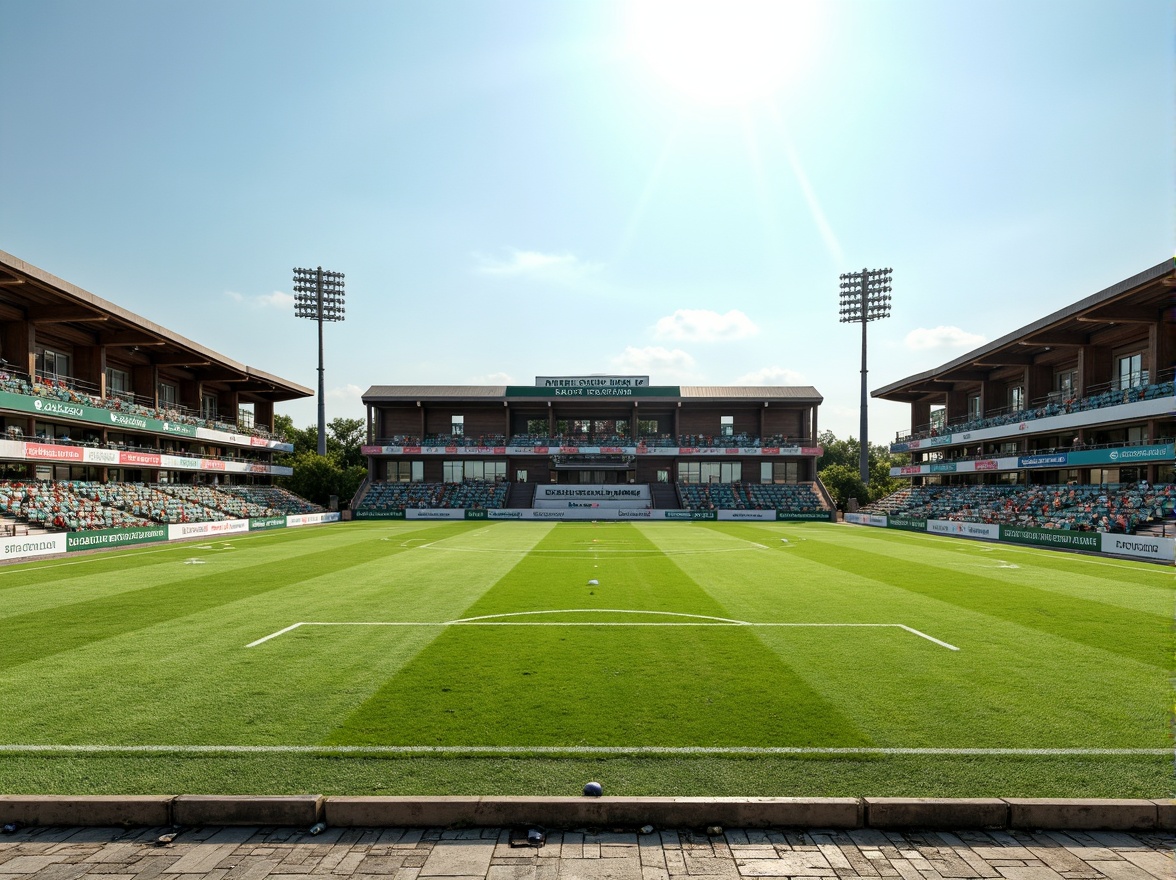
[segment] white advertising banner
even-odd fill
[[[844,513],[844,521],[848,523],[878,527],[886,527],[889,519],[884,515],[878,515],[858,513]]]
[[[775,510],[756,510],[722,509],[717,512],[719,521],[776,521],[776,514]]]
[[[927,520],[927,532],[956,537],[968,537],[994,541],[999,540],[999,525],[970,522]]]
[[[177,540],[187,538],[249,532],[249,519],[238,519],[199,523],[169,524],[168,529],[168,540]]]
[[[67,539],[65,533],[54,533],[32,536],[17,536],[0,539],[0,559],[14,559],[41,556],[67,552]]]
[[[406,508],[404,517],[408,520],[465,520],[465,509],[456,508],[420,509]]]
[[[1101,537],[1101,551],[1105,554],[1171,562],[1176,561],[1176,539],[1163,537],[1130,535],[1103,533]]]
[[[336,522],[341,519],[341,514],[336,511],[330,512],[289,515],[285,518],[287,527]]]

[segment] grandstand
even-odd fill
[[[910,428],[896,436],[890,451],[910,453],[910,464],[891,469],[892,476],[909,478],[911,487],[866,508],[865,513],[1107,532],[1165,531],[1171,535],[1176,429],[1173,362],[1176,351],[1173,306],[1176,266],[1171,259],[937,367],[875,390],[871,396],[911,405]]]
[[[369,477],[351,505],[359,518],[426,510],[542,510],[543,518],[577,517],[593,515],[651,516],[651,511],[784,511],[828,517],[833,507],[816,475],[819,393],[812,387],[701,387],[651,386],[647,376],[537,377],[533,386],[373,386],[362,396],[367,409]],[[537,492],[543,486],[560,486],[558,497]]]
[[[9,535],[23,528],[70,530],[134,528],[154,523],[202,522],[317,510],[311,504],[274,489],[273,479],[293,472],[273,457],[294,447],[274,432],[274,404],[311,395],[311,390],[225,357],[14,257],[0,251],[0,479],[0,503]]]

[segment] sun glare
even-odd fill
[[[628,28],[630,48],[662,79],[691,98],[704,103],[725,105],[742,104],[768,97],[785,86],[805,61],[814,40],[818,6],[813,0],[633,0],[630,6]]]

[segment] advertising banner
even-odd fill
[[[288,527],[336,522],[341,520],[341,513],[337,511],[331,511],[327,512],[290,515],[286,517]]]
[[[461,509],[448,509],[444,508],[432,509],[418,509],[410,508],[405,511],[406,519],[411,520],[460,520],[465,519],[465,511]]]
[[[664,510],[664,518],[668,520],[685,520],[698,521],[717,520],[717,513],[713,511],[688,510]]]
[[[371,510],[357,509],[352,511],[352,518],[356,520],[402,520],[407,518],[403,509],[387,510]]]
[[[153,526],[125,529],[97,530],[66,533],[66,545],[68,551],[84,550],[165,541],[169,538],[167,526],[161,524]]]
[[[1101,537],[1100,533],[1052,529],[1043,529],[1004,525],[1000,529],[1001,540],[1016,543],[1080,550],[1097,551],[1101,550]]]
[[[25,442],[24,447],[25,458],[35,460],[68,461],[81,462],[83,458],[83,450],[79,447],[64,445],[33,443]]]
[[[934,520],[927,520],[927,532],[958,537],[966,537],[997,541],[1000,536],[1000,527],[996,524],[989,524],[969,522]]]
[[[802,512],[779,510],[775,510],[775,517],[777,521],[819,521],[830,522],[835,521],[835,514],[832,512]]]
[[[8,537],[0,539],[0,558],[7,559],[15,559],[42,556],[63,553],[67,552],[66,533],[55,533],[35,536]]]
[[[927,531],[927,520],[923,519],[906,517],[888,516],[887,528],[917,531]]]
[[[1070,466],[1090,465],[1125,464],[1140,462],[1172,460],[1176,455],[1176,444],[1151,444],[1135,446],[1092,450],[1073,450],[1067,454]]]
[[[1018,457],[1018,467],[1025,468],[1062,467],[1067,465],[1068,459],[1067,453],[1053,453],[1024,456]]]
[[[1163,537],[1126,535],[1107,533],[1100,534],[1102,552],[1111,555],[1163,561],[1171,563],[1176,559],[1176,539]]]
[[[254,531],[267,530],[287,527],[286,516],[281,515],[266,517],[257,517],[249,519],[249,530]]]
[[[878,527],[886,527],[888,523],[888,518],[884,515],[879,515],[859,513],[844,513],[844,521],[848,523]]]
[[[519,397],[561,398],[568,397],[592,398],[668,397],[676,398],[681,396],[679,386],[656,386],[610,385],[607,379],[602,379],[605,384],[563,387],[507,386],[505,392],[506,398]]]
[[[226,520],[210,522],[173,524],[167,526],[169,540],[176,540],[195,537],[232,534],[249,531],[249,522],[246,518],[237,520]]]
[[[742,510],[738,509],[730,510],[724,510],[722,509],[717,511],[719,521],[777,521],[776,510]]]

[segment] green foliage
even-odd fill
[[[276,463],[295,468],[292,476],[279,478],[274,482],[317,504],[327,506],[331,495],[337,495],[341,506],[348,504],[367,474],[367,462],[361,450],[365,437],[365,428],[362,419],[335,418],[326,425],[326,455],[321,457],[317,455],[318,441],[317,427],[295,428],[289,416],[275,415],[275,425],[294,446],[294,453],[275,457]]]
[[[0,790],[12,792],[110,793],[575,794],[586,778],[600,778],[613,794],[703,796],[833,795],[1087,797],[1161,797],[1169,794],[1170,624],[1173,583],[1163,567],[1026,548],[1001,548],[893,531],[815,523],[567,524],[484,522],[343,523],[5,566],[0,583],[0,743],[127,745],[432,745],[521,747],[518,755],[0,753]],[[542,746],[593,746],[1150,749],[1158,754],[924,755],[546,754],[524,750]],[[297,621],[406,622],[412,626],[304,626],[252,648],[244,647]],[[899,622],[960,647],[954,652],[896,626]]]
[[[891,454],[887,446],[870,443],[867,457],[870,477],[868,488],[860,481],[860,455],[861,445],[858,439],[851,437],[846,440],[839,440],[830,430],[820,433],[819,441],[824,451],[817,464],[819,478],[833,496],[839,508],[844,509],[849,498],[856,498],[860,506],[884,497],[903,487],[906,482],[890,476],[889,472],[892,467],[899,467],[909,463],[909,453]]]

